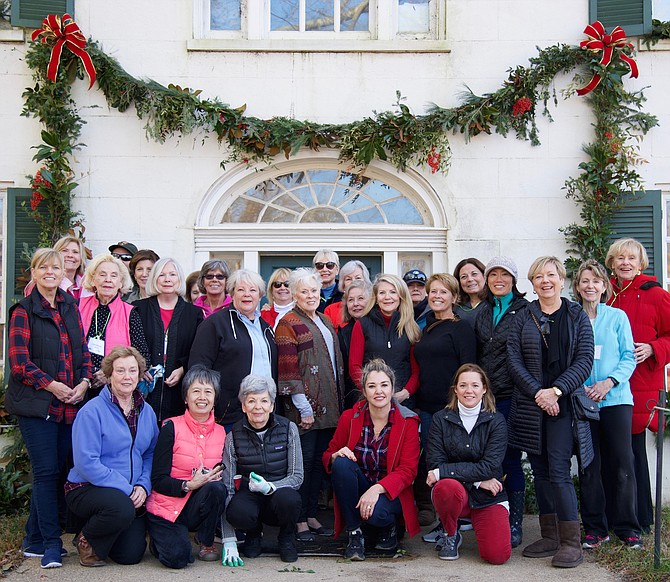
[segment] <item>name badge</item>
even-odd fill
[[[594,348],[595,348],[594,353],[594,359],[597,360],[601,359],[601,357],[602,345],[595,345]]]
[[[105,343],[103,339],[97,338],[89,338],[88,345],[89,351],[93,354],[105,357]]]

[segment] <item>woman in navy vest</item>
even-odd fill
[[[24,557],[41,557],[41,568],[53,568],[62,566],[62,547],[59,508],[64,506],[61,477],[71,450],[71,436],[72,424],[91,383],[92,372],[91,361],[75,299],[59,288],[64,274],[64,259],[61,253],[52,249],[41,248],[36,251],[31,262],[31,274],[34,285],[31,294],[10,309],[9,330],[9,359],[11,372],[5,403],[7,411],[17,416],[20,430],[27,448],[33,471],[33,485],[30,510],[22,546]]]

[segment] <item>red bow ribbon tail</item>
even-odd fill
[[[637,64],[635,60],[622,53],[620,56],[621,60],[625,62],[629,65],[630,71],[630,76],[633,78],[638,78],[639,72]]]
[[[576,91],[577,95],[582,96],[592,91],[597,87],[601,80],[601,75],[596,73],[592,78],[587,85]]]

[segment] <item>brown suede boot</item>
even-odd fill
[[[555,555],[559,548],[558,520],[556,514],[541,514],[539,518],[541,534],[541,539],[534,542],[523,549],[522,555],[526,557],[533,558],[549,557]]]
[[[552,559],[552,566],[563,568],[572,568],[577,566],[583,562],[583,553],[581,543],[581,534],[579,521],[559,521],[558,526],[560,545],[558,550]]]
[[[80,565],[87,567],[98,567],[106,565],[106,562],[102,560],[98,557],[90,544],[83,534],[81,532],[78,537],[76,545],[78,550]]]

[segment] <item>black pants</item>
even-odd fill
[[[146,550],[146,515],[136,516],[136,511],[128,495],[117,489],[87,485],[68,492],[66,502],[73,513],[85,522],[81,531],[99,558],[103,560],[110,558],[120,564],[136,564],[140,562]]]
[[[558,416],[552,417],[543,412],[542,425],[542,454],[528,454],[534,477],[536,495],[540,514],[557,514],[560,521],[578,521],[577,499],[571,475],[571,460],[573,449],[572,417],[568,399],[564,398],[560,400],[561,412]]]
[[[226,519],[234,528],[255,534],[260,534],[263,524],[280,527],[280,535],[293,535],[296,524],[300,515],[301,499],[299,492],[287,487],[281,487],[272,494],[267,496],[259,493],[250,492],[244,483],[234,495],[230,501],[226,510]]]
[[[646,429],[643,432],[632,435],[632,445],[634,457],[634,461],[635,475],[637,487],[637,516],[639,524],[641,528],[649,528],[654,522],[654,517],[652,497],[646,446]]]
[[[175,522],[171,522],[161,517],[147,512],[147,520],[148,530],[154,545],[156,556],[161,563],[170,568],[180,569],[193,562],[191,541],[189,535],[189,531],[197,532],[198,542],[206,546],[212,546],[214,542],[215,532],[225,508],[225,503],[227,496],[227,489],[221,481],[213,481],[192,492],[187,502]]]
[[[311,429],[300,436],[303,459],[304,479],[299,491],[302,499],[302,508],[299,521],[303,522],[310,518],[316,518],[318,510],[318,498],[325,472],[322,461],[322,457],[327,448],[334,433],[334,429]]]
[[[605,537],[610,527],[619,538],[623,539],[640,534],[640,528],[636,516],[637,494],[632,446],[629,436],[632,423],[632,404],[600,407],[600,421],[590,422],[594,454],[594,461],[580,473],[580,510],[585,533]]]

